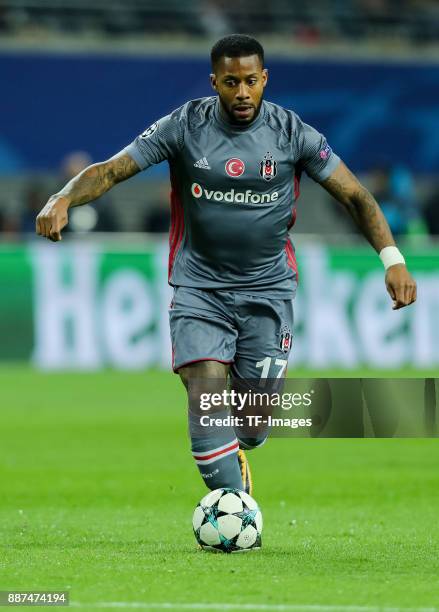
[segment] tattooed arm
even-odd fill
[[[38,215],[36,221],[36,233],[54,241],[61,240],[61,230],[68,224],[68,211],[70,207],[81,205],[94,200],[98,198],[118,183],[125,180],[138,173],[140,169],[134,160],[127,153],[121,152],[104,162],[98,163],[89,166],[71,180],[57,193],[51,196],[47,203]]]
[[[363,234],[378,253],[386,246],[395,246],[395,242],[387,222],[378,204],[372,195],[358,180],[342,161],[335,170],[321,185],[345,207]],[[397,309],[408,305],[416,300],[416,284],[404,264],[396,264],[388,268],[386,272],[386,286],[389,294],[393,300],[393,308]]]
[[[372,195],[358,180],[342,161],[329,178],[322,182],[322,186],[338,201],[344,206],[351,216],[356,224],[363,234],[378,253],[386,246],[394,246],[395,242],[387,222],[378,204]]]

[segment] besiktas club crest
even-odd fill
[[[291,347],[291,343],[292,339],[291,335],[291,331],[288,325],[284,324],[281,328],[280,333],[280,341],[279,345],[281,350],[285,353],[288,353]]]
[[[277,170],[277,162],[272,158],[274,157],[268,151],[260,163],[260,175],[264,180],[269,181],[276,176]]]

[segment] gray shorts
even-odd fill
[[[205,290],[183,287],[176,287],[169,312],[174,372],[186,365],[205,360],[211,360],[232,365],[232,375],[238,378],[252,379],[267,378],[282,378],[285,374],[292,341],[293,315],[292,300],[271,299],[267,297],[245,295],[240,292],[217,290]]]

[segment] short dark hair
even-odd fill
[[[212,68],[214,68],[221,57],[245,57],[257,54],[263,67],[264,63],[264,50],[261,44],[255,39],[250,36],[242,34],[232,34],[222,38],[216,42],[211,51],[211,60]]]

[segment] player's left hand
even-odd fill
[[[385,280],[387,290],[393,301],[393,309],[395,310],[407,306],[416,301],[417,293],[416,283],[404,264],[395,264],[387,269]]]

